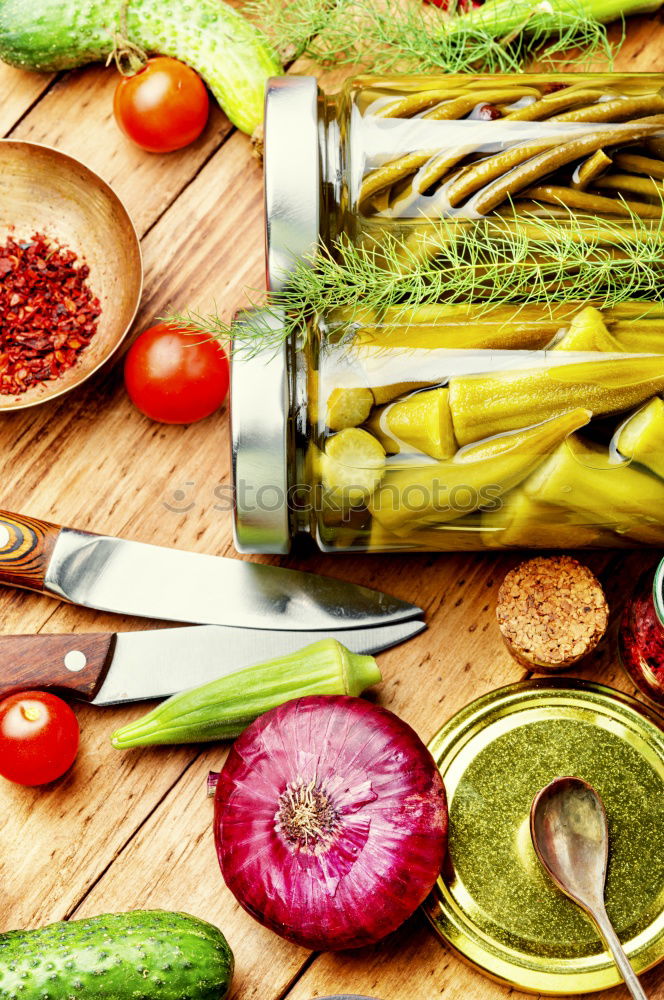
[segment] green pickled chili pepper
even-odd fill
[[[533,500],[589,513],[599,525],[636,540],[649,544],[660,545],[664,544],[664,481],[634,465],[612,461],[608,451],[596,444],[571,435],[533,474],[524,484],[525,493]]]
[[[110,739],[116,750],[151,745],[195,743],[229,739],[237,736],[259,715],[292,699],[314,694],[358,696],[368,687],[380,682],[382,678],[375,659],[369,656],[353,654],[335,639],[325,639],[305,647],[297,652],[229,674],[208,684],[173,696],[142,717],[116,731]]]
[[[613,443],[618,452],[624,457],[645,466],[664,480],[664,401],[656,396],[619,428]]]
[[[450,380],[450,405],[456,437],[461,445],[537,423],[579,406],[586,406],[595,415],[618,413],[638,405],[664,389],[664,355],[615,357],[543,367],[513,370],[492,374],[454,376]]]
[[[367,505],[372,515],[387,531],[409,532],[417,528],[451,521],[496,502],[506,491],[519,484],[547,454],[569,435],[589,421],[591,414],[586,408],[576,408],[537,425],[495,438],[459,452],[451,460],[426,464],[416,461],[399,466],[398,462],[391,468]]]

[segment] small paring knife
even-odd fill
[[[165,697],[198,686],[248,667],[298,650],[322,638],[336,638],[354,653],[375,654],[410,638],[427,627],[421,620],[370,628],[328,632],[276,631],[213,626],[178,627],[135,632],[17,635],[0,636],[0,697],[21,690],[52,690],[101,706]]]
[[[48,522],[0,511],[0,583],[40,592],[82,606],[115,613],[179,622],[274,630],[331,631],[373,627],[409,621],[422,616],[422,609],[374,590],[319,575],[238,560],[178,550],[60,527]]]

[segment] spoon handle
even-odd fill
[[[615,962],[622,976],[627,988],[634,1000],[649,1000],[646,996],[617,935],[607,915],[606,911],[603,907],[592,912],[601,933],[613,956]]]

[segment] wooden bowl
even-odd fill
[[[143,283],[142,259],[138,236],[123,204],[106,182],[76,159],[50,147],[34,143],[10,139],[0,141],[0,245],[4,244],[8,236],[21,240],[40,233],[74,252],[90,269],[89,286],[100,301],[102,309],[96,333],[73,366],[56,379],[36,384],[17,396],[0,395],[0,411],[16,410],[46,402],[80,385],[112,357],[130,330],[140,302]]]

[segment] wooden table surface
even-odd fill
[[[221,926],[236,956],[233,1000],[299,1000],[348,991],[389,1000],[432,1000],[437,997],[501,1000],[513,992],[470,969],[440,943],[419,914],[379,947],[333,955],[312,955],[262,928],[238,906],[221,879],[212,842],[212,806],[205,794],[206,773],[224,762],[225,746],[158,748],[121,754],[110,747],[109,733],[145,710],[136,706],[110,709],[76,708],[82,732],[80,753],[72,772],[50,787],[29,791],[0,780],[0,929],[37,926],[50,921],[145,907],[185,910]],[[56,77],[33,75],[0,65],[0,127],[3,135],[50,144],[78,157],[104,177],[124,200],[142,238],[147,283],[136,331],[147,327],[170,306],[211,309],[215,302],[227,316],[243,301],[243,289],[263,287],[262,175],[248,143],[215,107],[203,137],[191,148],[164,157],[144,153],[124,141],[112,119],[113,72],[94,67]],[[120,362],[79,390],[48,405],[0,418],[1,506],[68,525],[201,552],[233,556],[230,514],[216,510],[215,487],[230,480],[227,411],[187,428],[153,424],[134,409],[124,393]],[[281,562],[381,588],[425,608],[429,631],[379,658],[384,677],[379,700],[413,725],[425,741],[459,708],[488,691],[527,676],[503,649],[494,620],[495,594],[504,574],[519,555],[321,556],[306,550]],[[3,633],[142,629],[153,623],[80,609],[26,593],[0,590],[0,619]],[[664,25],[653,17],[633,20],[617,69],[661,70]],[[607,587],[615,618],[635,576],[656,554],[608,552],[587,555]],[[630,690],[618,666],[613,633],[581,675]],[[664,998],[664,964],[642,978],[649,996]],[[600,994],[606,1000],[626,996],[624,988]]]

